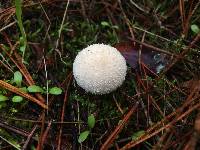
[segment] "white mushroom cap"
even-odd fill
[[[109,93],[114,90],[121,86],[123,82],[125,79],[127,68],[125,59],[117,49],[109,45],[101,44],[93,44],[80,51],[76,57],[73,64],[73,74],[78,85],[84,89],[86,90],[84,91],[90,92],[94,94],[104,94]]]

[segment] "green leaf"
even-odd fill
[[[80,134],[78,141],[80,143],[81,143],[86,140],[90,132],[90,131],[87,130],[81,133]]]
[[[22,17],[22,0],[15,0],[16,14],[18,23],[22,37],[20,40],[20,49],[23,53],[23,57],[24,57],[26,46],[27,48],[27,43],[26,34],[23,26]]]
[[[26,93],[28,92],[27,88],[25,87],[21,87],[20,90]]]
[[[141,136],[145,134],[145,131],[143,130],[141,130],[137,132],[132,135],[132,140],[136,140],[141,137]]]
[[[114,25],[111,27],[118,30],[119,28],[119,26],[115,25]]]
[[[109,28],[110,24],[108,22],[104,21],[102,21],[101,24],[103,26],[108,26]]]
[[[5,95],[0,95],[0,102],[2,102],[8,100],[8,97],[4,96]]]
[[[15,0],[16,14],[17,18],[20,20],[21,19],[22,11],[21,9],[22,5],[22,0]]]
[[[198,34],[200,31],[199,27],[195,24],[191,25],[191,30],[196,34]]]
[[[19,49],[21,52],[25,52],[26,46],[25,44],[24,46],[24,41],[22,41],[22,43]]]
[[[22,76],[21,72],[17,71],[14,73],[14,81],[17,85],[18,86],[20,87],[21,85],[22,80]]]
[[[27,90],[32,93],[37,93],[35,92],[43,93],[44,92],[42,88],[40,86],[32,85],[28,87]]]
[[[95,125],[95,118],[93,114],[91,114],[88,118],[88,125],[91,130]]]
[[[23,99],[23,97],[19,96],[15,96],[12,98],[12,102],[18,103],[22,101]]]
[[[57,87],[54,87],[50,89],[49,92],[50,94],[55,95],[60,95],[62,93],[62,89]]]

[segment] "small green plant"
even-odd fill
[[[44,93],[44,91],[40,86],[34,85],[32,85],[27,88],[28,92],[33,93]]]
[[[200,31],[200,29],[198,25],[194,24],[192,26],[191,24],[191,29],[194,34],[198,34]]]
[[[62,89],[58,87],[53,87],[49,89],[49,91],[46,90],[39,86],[36,85],[32,85],[27,88],[27,89],[29,93],[39,93],[44,94],[48,93],[54,95],[60,95],[62,93]]]
[[[53,95],[59,95],[63,92],[62,91],[60,88],[56,87],[52,87],[51,89],[50,87],[49,93]]]
[[[32,85],[28,87],[22,87],[22,83],[23,79],[22,75],[20,71],[16,71],[15,73],[14,71],[13,79],[6,82],[10,82],[10,84],[16,84],[17,87],[21,89],[21,91],[23,91],[25,93],[29,92],[30,93],[39,93],[44,94],[48,93],[54,95],[60,95],[62,93],[62,89],[58,87],[53,87],[48,90],[50,91],[48,91],[41,87],[36,85]],[[6,106],[6,101],[9,100],[9,97],[5,96],[7,93],[8,92],[2,89],[1,91],[0,89],[0,109]],[[14,95],[11,99],[13,103],[19,103],[23,101],[23,97],[16,95]]]
[[[18,71],[17,70],[14,74],[14,82],[18,85],[16,86],[21,87],[22,78],[22,74]]]
[[[81,132],[79,137],[78,142],[81,143],[86,140],[90,132],[91,131],[88,130]]]
[[[23,99],[23,97],[19,96],[15,96],[12,98],[12,102],[17,103],[22,101]]]
[[[92,114],[88,117],[88,121],[87,121],[89,129],[84,131],[80,133],[78,140],[79,143],[81,143],[86,140],[89,134],[90,134],[92,129],[94,128],[95,124],[95,118],[93,114]]]
[[[15,73],[14,71],[14,77],[13,82],[16,83],[17,86],[21,88],[22,80],[22,75],[20,71],[16,71]],[[23,97],[19,96],[15,96],[12,98],[12,102],[16,103],[20,103],[19,102],[23,101]]]

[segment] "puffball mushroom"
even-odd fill
[[[86,92],[90,92],[94,94],[106,94],[111,92],[115,90],[120,86],[121,86],[123,82],[125,79],[127,68],[126,61],[125,59],[117,49],[109,45],[101,44],[94,44],[85,48],[81,51],[79,52],[74,61],[73,66],[73,74],[76,81],[79,86],[83,88]]]

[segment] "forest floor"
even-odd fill
[[[11,1],[1,0],[0,5],[0,150],[12,149],[51,150],[55,149],[60,150],[72,149],[77,150],[118,149],[122,150],[129,149],[157,149],[190,150],[200,149],[200,58],[200,1],[196,0],[125,0],[111,0],[107,1],[101,0],[15,0]],[[126,79],[122,86],[115,91],[105,95],[94,95],[86,92],[76,84],[72,72],[73,62],[78,52],[87,46],[96,43],[102,43],[112,45],[118,49],[126,59],[128,67]]]

